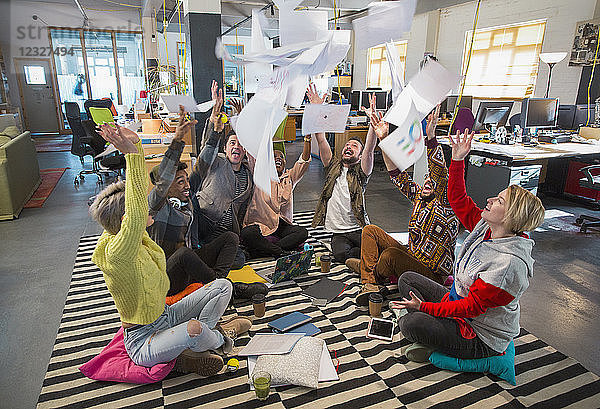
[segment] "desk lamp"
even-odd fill
[[[545,94],[545,98],[548,98],[548,96],[550,85],[552,70],[555,64],[563,60],[567,56],[567,52],[553,52],[549,53],[539,53],[539,59],[548,64],[549,68],[549,72],[547,85],[547,89]]]

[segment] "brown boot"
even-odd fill
[[[175,363],[174,370],[183,373],[197,373],[198,375],[206,377],[215,375],[224,367],[224,361],[220,356],[208,351],[202,352],[195,352],[189,349],[186,349],[180,354]]]
[[[356,273],[360,274],[360,259],[356,258],[348,258],[345,263],[346,267],[347,267],[352,271]]]
[[[223,334],[230,338],[234,340],[240,335],[248,331],[252,327],[252,322],[249,318],[245,317],[236,316],[226,321],[217,324],[217,328],[220,329]]]
[[[373,293],[379,293],[381,289],[380,285],[369,283],[363,284],[359,293],[356,298],[356,305],[365,307],[369,305],[369,295]]]

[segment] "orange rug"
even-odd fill
[[[62,138],[34,138],[34,142],[36,147],[36,152],[67,152],[71,150],[72,141],[70,136]]]
[[[67,168],[51,168],[49,169],[44,169],[40,170],[41,179],[42,179],[41,183],[29,201],[25,204],[24,208],[41,208],[52,192],[63,174]]]

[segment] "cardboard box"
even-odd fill
[[[145,134],[157,134],[159,133],[161,129],[162,121],[161,119],[142,119],[142,133]]]
[[[594,139],[599,140],[600,138],[600,128],[588,127],[581,126],[579,131],[579,135],[587,139]]]

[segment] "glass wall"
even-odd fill
[[[136,96],[139,96],[139,91],[146,89],[144,71],[144,59],[142,38],[142,34],[136,33],[122,33],[115,33],[118,63],[120,80],[122,97],[122,104],[129,107],[135,102]]]
[[[82,50],[79,31],[56,29],[52,29],[51,33],[53,49],[59,51],[54,54],[54,58],[58,88],[63,111],[64,113],[64,102],[74,102],[78,103],[82,112],[84,111],[83,102],[89,98],[88,94]]]
[[[84,31],[88,68],[93,99],[111,98],[116,106],[118,103],[118,98],[117,81],[113,49],[112,37],[111,32]]]

